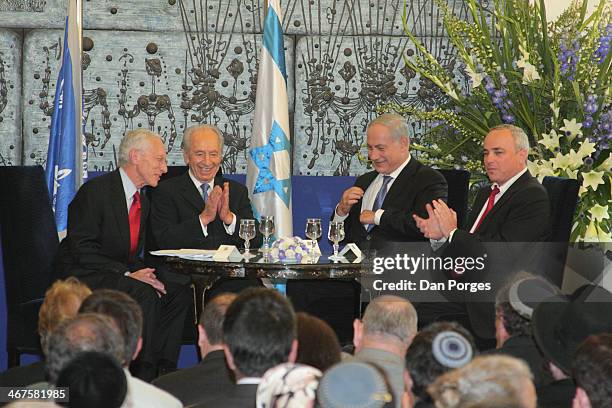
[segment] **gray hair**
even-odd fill
[[[508,124],[502,124],[494,127],[489,130],[489,133],[496,131],[503,130],[507,130],[511,133],[515,146],[516,151],[525,150],[529,151],[530,147],[529,140],[527,135],[523,129],[514,125]]]
[[[438,377],[434,383],[428,387],[428,391],[439,408],[455,408],[469,406],[491,400],[501,399],[505,401],[510,401],[517,406],[527,408],[523,403],[523,395],[525,384],[519,380],[532,381],[532,374],[526,363],[513,357],[498,355],[494,356],[480,356],[475,358],[464,367],[450,371]]]
[[[201,124],[197,125],[191,126],[185,129],[183,137],[183,150],[188,151],[190,146],[191,138],[195,132],[208,130],[211,131],[217,135],[219,140],[220,152],[223,153],[224,143],[224,137],[220,129],[214,125],[206,124]]]
[[[83,313],[61,322],[55,330],[51,333],[48,344],[48,353],[46,357],[46,370],[48,381],[54,385],[60,372],[78,353],[85,351],[98,351],[112,356],[122,362],[124,355],[123,339],[117,327],[110,317],[95,313]]]
[[[417,329],[417,314],[412,304],[407,300],[400,297],[388,295],[383,295],[374,299],[367,307],[362,320],[364,329],[364,335],[375,335],[390,336],[400,340],[405,344],[409,344],[412,338],[416,335]]]
[[[121,141],[119,148],[119,156],[118,158],[119,166],[123,166],[129,162],[129,152],[134,149],[144,149],[147,141],[153,138],[158,138],[161,142],[161,137],[157,134],[149,130],[140,128],[127,132]]]
[[[404,118],[397,114],[390,113],[386,113],[381,115],[374,119],[368,124],[367,129],[376,124],[384,126],[390,130],[394,142],[399,142],[403,138],[407,138],[409,143],[410,141],[408,127]]]

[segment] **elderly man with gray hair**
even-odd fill
[[[357,319],[354,322],[354,331],[355,359],[375,365],[384,372],[391,386],[396,406],[400,408],[405,386],[405,356],[408,348],[417,332],[417,314],[413,306],[408,300],[396,296],[384,295],[376,298],[368,305],[361,321]]]
[[[254,218],[248,196],[248,192],[245,186],[237,182],[223,177],[220,171],[223,155],[224,138],[220,130],[213,125],[204,124],[186,128],[183,139],[183,157],[190,170],[184,174],[164,181],[153,191],[151,214],[151,228],[156,247],[166,249],[194,248],[205,249],[216,249],[222,244],[240,246],[243,241],[238,237],[240,220]]]
[[[183,324],[191,299],[189,288],[166,280],[162,269],[151,267],[144,259],[149,203],[142,189],[146,186],[156,187],[161,175],[167,172],[165,147],[159,135],[143,128],[128,132],[123,138],[119,147],[119,168],[89,181],[81,187],[69,206],[67,236],[61,243],[57,261],[57,273],[59,277],[76,276],[92,289],[105,288],[118,290],[126,293],[136,300],[142,308],[144,320],[143,345],[139,358],[133,367],[137,376],[149,381],[156,376],[158,368],[166,370],[176,367]]]

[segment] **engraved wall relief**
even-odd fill
[[[91,170],[115,169],[118,144],[125,131],[143,126],[162,134],[171,166],[184,164],[180,150],[184,127],[199,123],[212,123],[220,127],[225,137],[223,172],[244,173],[253,119],[264,0],[137,0],[126,2],[84,0],[84,18],[85,30],[83,62],[85,133]],[[375,116],[377,107],[391,102],[432,107],[444,102],[445,98],[433,85],[404,66],[404,58],[415,54],[407,43],[402,20],[405,2],[397,0],[281,0],[288,75],[290,121],[293,128],[293,173],[304,175],[355,175],[367,170],[356,154],[363,151],[366,124]],[[49,0],[45,2],[27,1],[0,2],[0,27],[22,27],[22,37],[5,28],[0,30],[0,106],[6,105],[0,112],[0,159],[6,164],[44,164],[60,57],[65,0]],[[455,64],[454,52],[444,34],[440,11],[433,0],[421,0],[406,3],[406,23],[430,48],[439,60],[465,85],[464,68]],[[469,17],[463,0],[450,1],[450,8],[462,17]],[[416,141],[428,125],[408,120]],[[8,110],[13,119],[7,121]]]

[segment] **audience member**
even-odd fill
[[[223,325],[224,352],[229,367],[234,373],[237,383],[222,396],[204,400],[194,407],[222,407],[227,408],[251,406],[255,404],[257,387],[263,375],[268,369],[285,362],[295,362],[297,354],[297,331],[295,314],[290,302],[275,290],[263,288],[250,288],[243,291],[228,307]]]
[[[360,361],[370,363],[375,365],[384,372],[391,386],[396,407],[400,407],[402,396],[406,387],[404,379],[406,351],[417,331],[417,314],[411,303],[405,299],[396,296],[384,295],[376,298],[367,306],[362,321],[355,319],[354,324],[354,334],[355,358]]]
[[[316,317],[305,313],[301,312],[296,314],[297,318],[297,327],[298,353],[296,362],[314,367],[323,372],[336,363],[340,362],[341,356],[341,347],[335,332],[326,322]]]
[[[50,334],[60,322],[67,318],[72,317],[77,314],[78,309],[83,299],[90,295],[92,291],[73,276],[65,280],[58,280],[46,291],[44,300],[39,311],[38,327],[43,355],[47,355],[47,340]],[[0,386],[8,386],[19,387],[45,381],[45,359],[25,366],[20,366],[12,368],[0,374]]]
[[[497,348],[489,353],[503,354],[524,360],[529,366],[534,376],[534,383],[537,388],[550,379],[545,368],[545,363],[541,353],[536,345],[532,335],[531,320],[533,310],[541,301],[560,294],[559,289],[555,287],[544,279],[522,271],[514,277],[497,292],[495,305],[496,315],[495,323]]]
[[[284,363],[270,369],[264,374],[260,383],[257,389],[256,404],[256,408],[313,408],[316,400],[316,390],[322,374],[320,370],[306,365],[290,363]]]
[[[422,408],[435,406],[427,391],[427,387],[441,375],[453,369],[461,367],[470,362],[477,351],[472,335],[459,324],[452,322],[437,322],[431,324],[416,334],[406,354],[406,365],[412,381],[412,390],[415,400],[415,407]]]
[[[128,389],[127,399],[133,408],[153,408],[180,407],[183,405],[178,400],[166,392],[131,375],[128,369],[130,363],[137,357],[142,345],[142,331],[143,323],[142,312],[137,302],[123,292],[107,289],[98,289],[82,302],[80,313],[97,313],[107,316],[112,319],[121,334],[124,352],[119,362],[123,365]]]
[[[374,366],[363,362],[352,361],[338,364],[330,368],[321,378],[317,392],[317,400],[320,408],[342,408],[347,407],[370,408],[390,408],[396,406],[391,388],[383,372]]]
[[[76,408],[118,408],[123,405],[128,389],[127,382],[121,364],[113,357],[103,353],[93,351],[80,353],[61,370],[55,386],[68,389],[67,400],[58,404],[65,407]]]
[[[576,394],[573,401],[573,408],[604,408],[609,407],[612,403],[612,333],[604,333],[606,334],[591,335],[584,341],[578,347],[573,360],[572,367],[573,376],[576,384]]]
[[[166,150],[160,136],[148,130],[138,129],[127,132],[121,141],[118,153],[119,169],[92,179],[80,187],[69,207],[68,216],[67,236],[61,242],[57,258],[57,272],[59,276],[76,276],[93,289],[105,288],[119,290],[128,294],[141,305],[144,321],[142,350],[137,361],[132,368],[138,377],[149,380],[155,377],[158,371],[165,371],[176,367],[183,327],[192,298],[189,287],[172,282],[166,277],[163,268],[153,269],[144,257],[149,209],[150,205],[146,195],[141,189],[146,186],[156,187],[162,174],[166,173]]]
[[[109,317],[95,313],[82,313],[63,321],[52,331],[48,341],[48,349],[46,369],[47,377],[50,384],[56,384],[59,373],[66,366],[79,354],[86,351],[96,351],[108,354],[118,361],[122,360],[124,356],[123,340],[116,325]]]
[[[435,403],[437,408],[461,408],[477,406],[488,407],[489,401],[502,401],[505,405],[509,404],[521,408],[536,408],[536,395],[531,373],[527,365],[521,360],[507,356],[479,356],[465,366],[448,372],[440,377],[427,389]]]
[[[154,385],[169,392],[181,400],[184,405],[189,405],[205,398],[211,398],[216,395],[222,395],[234,386],[233,375],[228,368],[223,350],[223,325],[227,309],[237,295],[232,293],[223,293],[210,300],[203,308],[198,327],[199,336],[198,343],[202,361],[195,366],[177,371],[160,377],[153,381]]]
[[[553,407],[558,408],[571,407],[576,391],[574,383],[571,377],[571,365],[572,357],[581,342],[591,335],[612,332],[612,315],[609,311],[612,300],[612,294],[602,287],[591,285],[584,285],[567,298],[560,299],[556,297],[546,300],[537,305],[533,313],[532,319],[533,333],[537,344],[547,361],[551,374],[555,381],[538,388],[538,403],[543,408]]]

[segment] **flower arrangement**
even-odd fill
[[[610,40],[612,36],[611,4],[605,0],[600,0],[594,13],[587,15],[587,0],[576,0],[554,21],[548,23],[543,0],[491,0],[487,9],[475,0],[465,0],[471,16],[470,21],[458,19],[443,0],[437,0],[451,45],[456,51],[458,75],[448,71],[426,48],[407,27],[404,12],[404,28],[416,52],[405,55],[406,67],[434,84],[438,90],[446,96],[445,103],[435,109],[391,105],[384,107],[426,122],[429,127],[419,143],[412,146],[423,160],[439,167],[464,167],[476,175],[475,181],[484,180],[485,174],[481,163],[483,138],[491,127],[504,123],[514,124],[526,130],[531,142],[529,171],[541,180],[544,176],[551,175],[577,179],[581,184],[579,202],[570,239],[574,242],[612,242],[611,146],[612,142],[611,63]]]
[[[282,262],[286,260],[301,262],[304,257],[312,257],[312,247],[305,241],[297,236],[292,237],[278,238],[273,244],[270,250],[270,255],[273,259],[277,259]]]

